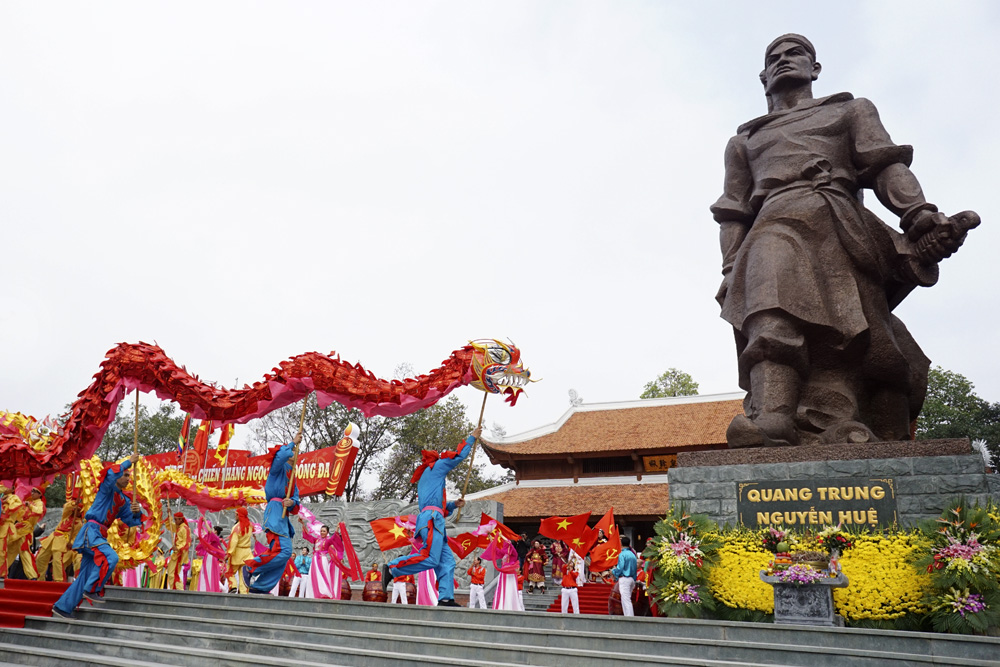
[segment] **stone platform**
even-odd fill
[[[898,524],[907,527],[922,519],[936,517],[949,500],[960,495],[982,502],[991,497],[1000,501],[1000,475],[986,472],[982,457],[972,449],[968,439],[956,439],[814,446],[717,450],[679,453],[676,467],[668,472],[671,500],[684,503],[688,511],[705,514],[721,524],[739,523],[737,500],[750,483],[808,482],[812,480],[827,480],[850,489],[869,480],[881,480],[893,491]],[[809,499],[818,502],[820,498],[815,496]]]
[[[996,665],[1000,639],[919,633],[677,619],[635,618],[419,607],[343,601],[295,599],[108,587],[104,606],[78,609],[79,620],[28,617],[25,629],[0,629],[0,665],[175,666],[202,667],[284,665],[303,667],[338,665],[446,665],[488,667],[511,665],[572,665],[576,667],[629,667],[691,665],[725,667],[780,665],[819,667],[904,667],[940,665],[978,667]]]

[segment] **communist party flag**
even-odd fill
[[[485,513],[481,513],[480,527],[495,521],[496,525],[492,530],[485,534],[479,535],[479,542],[478,546],[485,548],[494,540],[499,536],[512,541],[520,540],[520,535],[508,527],[491,517]]]
[[[377,519],[369,522],[381,551],[385,551],[410,545],[408,531],[396,521],[396,517],[389,517],[387,518]]]
[[[607,541],[592,547],[590,571],[599,572],[613,568],[617,562],[622,549],[620,535],[614,521],[613,508],[611,508],[594,527],[595,535],[599,529],[604,531]]]
[[[178,440],[178,455],[182,455],[188,439],[191,421],[191,414],[186,414]]]
[[[463,559],[475,550],[479,545],[480,536],[468,532],[460,534],[456,538],[448,537],[448,545],[457,556],[459,560]]]
[[[193,445],[193,450],[197,453],[199,457],[203,457],[207,451],[209,438],[212,428],[212,420],[202,420],[198,428]]]
[[[214,455],[218,462],[221,464],[226,461],[229,444],[235,429],[235,424],[226,424],[222,429],[221,436]]]
[[[570,517],[555,516],[543,519],[538,532],[542,535],[557,540],[562,540],[568,543],[574,539],[579,537],[589,530],[587,523],[592,513],[588,512],[583,514]]]

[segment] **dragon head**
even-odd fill
[[[519,349],[514,344],[507,344],[495,339],[483,339],[469,342],[473,349],[472,368],[475,378],[471,385],[485,392],[506,395],[506,402],[513,406],[526,385],[531,382],[530,371],[524,368],[521,362]]]

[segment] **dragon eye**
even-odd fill
[[[488,353],[493,363],[504,364],[509,364],[511,358],[508,350],[501,347],[489,347]]]

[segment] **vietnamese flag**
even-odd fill
[[[600,572],[611,569],[616,566],[622,547],[619,533],[614,521],[613,507],[598,522],[594,528],[595,536],[599,529],[604,531],[607,541],[594,546],[591,552],[591,562],[590,569],[594,572]]]
[[[221,464],[225,463],[227,459],[227,453],[230,441],[235,429],[235,424],[226,424],[222,429],[221,436],[214,455],[217,461]]]
[[[385,551],[410,545],[408,531],[402,526],[398,524],[395,517],[390,517],[370,521],[369,523],[372,529],[381,551]]]
[[[197,453],[199,457],[204,457],[208,447],[209,438],[212,428],[212,420],[202,420],[197,431],[193,445],[193,449]]]
[[[583,514],[570,517],[555,516],[543,519],[539,529],[539,533],[544,536],[557,540],[561,540],[568,543],[584,534],[588,529],[587,523],[592,513],[588,512]]]
[[[566,541],[567,545],[574,551],[584,559],[597,540],[597,533],[596,529],[589,528],[585,528],[581,534]]]

